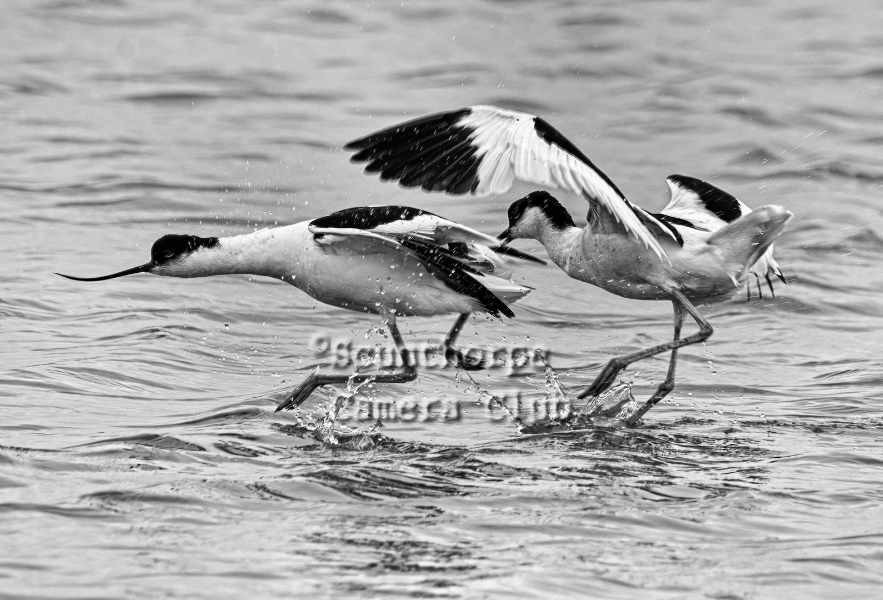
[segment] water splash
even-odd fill
[[[458,384],[463,382],[462,376],[464,376],[470,381],[466,386],[466,391],[476,393],[477,397],[474,403],[477,406],[495,407],[500,408],[505,412],[509,420],[519,428],[522,426],[522,420],[519,415],[511,410],[501,398],[481,386],[471,375],[468,371],[462,371],[458,368],[455,380]]]
[[[360,373],[353,373],[347,382],[345,391],[336,393],[333,400],[329,403],[319,419],[315,418],[296,409],[294,414],[298,427],[311,434],[313,438],[326,447],[356,450],[367,450],[376,447],[380,441],[384,437],[380,431],[383,426],[379,419],[364,429],[351,427],[339,422],[340,413],[342,409],[366,387],[373,383],[375,377],[370,377],[357,382]]]
[[[589,400],[581,410],[575,411],[571,408],[568,413],[541,419],[529,424],[519,426],[519,432],[524,434],[547,433],[559,431],[571,431],[579,429],[607,428],[622,426],[638,407],[632,394],[630,381],[621,381],[597,397]],[[557,373],[548,365],[545,372],[545,392],[547,405],[564,405],[572,407],[573,403],[569,401],[567,391],[560,382]]]
[[[612,387],[596,399],[594,410],[587,415],[596,423],[606,419],[610,422],[604,424],[623,423],[637,410],[639,406],[631,392],[632,386],[631,382],[620,382]]]
[[[567,418],[572,411],[572,405],[567,399],[567,391],[561,383],[557,373],[551,366],[547,365],[544,372],[545,379],[544,386],[547,400],[553,400],[557,403],[560,402],[565,404],[568,408],[567,414],[558,416],[561,418]]]

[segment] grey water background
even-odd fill
[[[516,597],[679,598],[880,597],[883,583],[882,342],[883,31],[877,2],[545,2],[405,3],[6,0],[0,20],[0,500],[0,598],[311,597]],[[779,203],[796,214],[776,253],[792,283],[771,299],[729,302],[703,309],[717,330],[707,344],[683,351],[676,391],[636,429],[605,428],[568,435],[520,436],[512,422],[491,419],[481,395],[519,389],[527,400],[545,397],[543,375],[509,377],[504,369],[475,373],[475,384],[452,370],[427,371],[413,384],[375,389],[378,399],[459,401],[463,418],[457,423],[386,423],[370,444],[337,446],[319,440],[309,424],[328,412],[330,394],[318,393],[300,413],[273,414],[275,403],[317,364],[309,343],[315,333],[382,342],[375,319],[318,304],[289,285],[242,276],[183,281],[140,276],[89,285],[62,280],[51,273],[102,274],[145,262],[151,242],[164,233],[233,234],[318,216],[343,207],[374,203],[414,204],[495,234],[505,225],[505,207],[522,191],[483,200],[425,194],[365,177],[340,148],[345,141],[404,118],[480,102],[539,112],[572,139],[636,202],[655,210],[666,202],[665,175],[678,172],[711,180],[752,206]],[[555,269],[530,266],[516,275],[537,289],[516,306],[516,320],[473,319],[462,337],[468,345],[545,345],[567,390],[586,386],[608,357],[670,338],[670,305],[625,300],[567,278]],[[626,371],[637,399],[647,397],[664,373],[664,357]],[[452,318],[404,320],[408,340],[438,338]],[[582,217],[579,199],[567,204]]]

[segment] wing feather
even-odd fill
[[[421,262],[430,273],[452,291],[471,297],[478,301],[487,313],[497,317],[504,315],[511,318],[514,314],[508,305],[482,283],[484,276],[480,270],[454,255],[448,248],[417,236],[402,235],[395,237],[380,234],[373,231],[349,227],[322,227],[310,225],[310,231],[317,236],[319,243],[330,246],[343,247],[352,252],[364,254],[402,253],[409,254]],[[492,277],[491,281],[502,281]]]
[[[670,175],[665,179],[670,193],[670,200],[661,212],[663,217],[673,217],[687,221],[695,227],[713,232],[752,212],[751,208],[725,191],[703,180],[683,175]],[[771,294],[773,290],[769,275],[776,275],[783,283],[787,280],[773,255],[774,247],[772,243],[749,269],[757,278],[764,277],[768,283]]]
[[[648,213],[629,203],[615,184],[574,145],[546,121],[530,114],[488,106],[474,106],[469,108],[419,118],[372,134],[348,144],[346,148],[359,151],[352,157],[354,161],[368,162],[367,172],[380,171],[382,179],[393,179],[408,187],[421,187],[425,190],[481,196],[509,191],[516,179],[533,184],[563,189],[586,198],[591,211],[603,210],[626,231],[665,261],[667,257],[657,237],[675,240],[669,230]]]
[[[483,246],[497,254],[508,255],[522,260],[543,263],[543,261],[526,253],[514,252],[500,247],[498,239],[468,226],[450,220],[430,212],[406,206],[386,205],[388,206],[367,206],[347,208],[313,220],[309,225],[309,231],[315,235],[345,235],[366,238],[374,237],[388,243],[393,242],[400,245],[405,238],[415,238],[443,246],[458,243]]]

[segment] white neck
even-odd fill
[[[249,274],[288,279],[298,271],[300,251],[305,241],[310,237],[306,222],[287,226],[260,230],[252,233],[220,238],[217,246],[209,248],[201,248],[176,262],[156,268],[154,272],[159,275],[182,277],[198,277],[227,274]]]
[[[579,246],[583,235],[587,230],[583,228],[574,226],[559,229],[550,225],[546,225],[540,229],[537,239],[542,243],[553,262],[565,271],[568,271],[568,261],[575,255],[575,251]]]

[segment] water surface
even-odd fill
[[[0,577],[3,597],[88,598],[357,596],[687,598],[874,597],[883,583],[883,422],[881,185],[883,181],[883,24],[876,2],[656,2],[298,3],[12,0],[0,21],[0,254],[0,332]],[[504,225],[505,206],[528,187],[485,201],[425,194],[366,178],[340,148],[345,141],[404,118],[480,102],[538,112],[573,139],[635,201],[653,210],[665,205],[664,176],[677,172],[711,180],[752,206],[779,203],[797,215],[776,249],[791,284],[759,301],[738,300],[704,309],[717,331],[708,344],[683,351],[676,391],[635,429],[605,428],[565,435],[525,436],[486,409],[487,395],[519,391],[530,401],[546,395],[543,374],[511,377],[502,368],[466,376],[450,371],[427,371],[414,384],[377,389],[379,400],[452,402],[463,408],[456,423],[386,422],[368,442],[321,443],[308,425],[326,415],[331,396],[319,393],[301,413],[273,414],[274,405],[317,364],[310,345],[314,334],[384,342],[371,318],[318,304],[288,285],[245,277],[170,280],[139,276],[89,286],[56,278],[53,271],[95,275],[142,263],[153,240],[165,233],[227,235],[318,216],[353,204],[398,203],[422,207],[496,234]],[[670,337],[669,305],[625,300],[567,278],[554,268],[527,267],[518,276],[538,288],[506,323],[476,317],[463,333],[466,343],[549,348],[560,380],[571,391],[588,385],[605,359]],[[627,371],[636,398],[647,397],[664,375],[664,357]],[[453,319],[406,319],[402,332],[417,342],[440,336]],[[584,210],[579,199],[564,198],[577,215]]]

